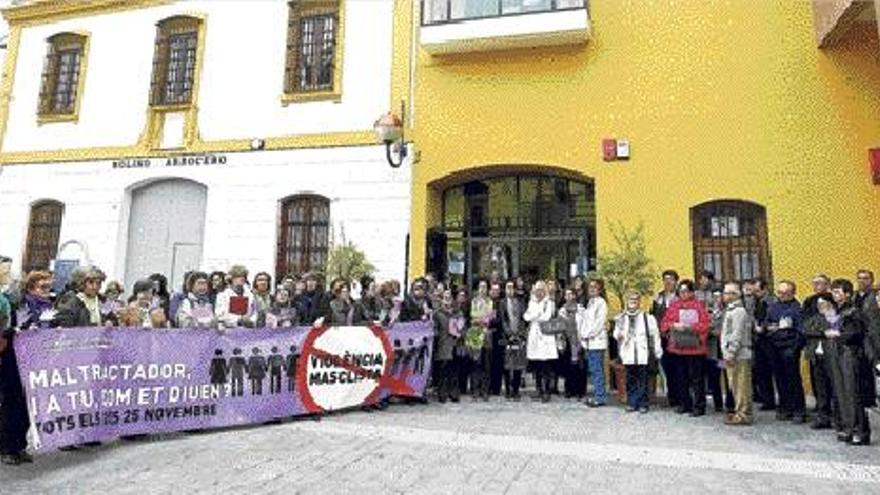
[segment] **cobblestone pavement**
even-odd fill
[[[209,433],[167,435],[134,442],[122,441],[72,453],[58,452],[37,456],[36,464],[20,468],[0,467],[0,494],[83,493],[335,493],[701,493],[810,493],[880,493],[880,445],[853,447],[839,444],[830,431],[814,431],[805,426],[774,422],[771,414],[760,414],[754,428],[725,428],[719,413],[696,419],[677,415],[665,409],[654,409],[649,415],[628,414],[616,406],[590,410],[580,403],[558,399],[546,405],[528,400],[514,404],[495,397],[488,403],[464,401],[460,404],[396,405],[381,413],[352,412],[333,414],[320,421],[302,420],[282,424],[222,430]],[[880,417],[873,413],[874,431],[880,431]]]

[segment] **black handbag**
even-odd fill
[[[699,335],[696,331],[689,329],[684,329],[682,330],[674,330],[670,332],[670,339],[671,343],[676,349],[683,350],[696,350],[700,348],[702,344]]]

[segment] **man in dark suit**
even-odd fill
[[[509,399],[520,400],[520,386],[522,382],[522,375],[527,365],[526,348],[528,333],[528,326],[523,319],[526,303],[517,296],[514,282],[510,281],[505,284],[505,295],[497,302],[499,319],[501,324],[502,334],[500,342],[504,349],[504,380],[505,396]]]
[[[868,364],[872,366],[880,363],[880,301],[878,301],[878,292],[874,288],[874,273],[868,270],[862,269],[857,274],[857,291],[853,299],[853,306],[859,310],[866,323],[866,338],[864,349],[867,358]]]

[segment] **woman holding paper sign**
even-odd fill
[[[179,306],[177,314],[177,318],[178,326],[184,328],[217,328],[217,318],[215,317],[214,308],[210,300],[210,280],[208,275],[203,272],[193,272],[187,281],[187,296]]]
[[[459,373],[458,362],[455,358],[455,348],[460,345],[465,325],[465,319],[460,309],[456,306],[452,291],[447,289],[443,294],[440,307],[434,313],[433,323],[436,337],[436,345],[435,356],[437,368],[435,375],[436,388],[439,402],[445,403],[448,398],[454,402],[459,402],[460,391],[458,379]]]
[[[489,296],[488,282],[481,279],[478,283],[477,293],[471,301],[471,326],[468,330],[465,339],[468,346],[471,361],[471,394],[473,399],[481,398],[487,402],[489,397],[489,383],[491,367],[491,361],[492,323],[496,316],[492,300]]]
[[[276,291],[272,308],[267,316],[267,325],[273,328],[288,328],[298,326],[300,323],[299,319],[300,317],[295,306],[291,304],[291,294],[285,286],[279,286]]]
[[[711,320],[704,304],[696,299],[694,294],[695,286],[692,280],[683,280],[678,287],[678,299],[669,306],[664,315],[661,325],[661,332],[669,337],[668,352],[677,356],[675,370],[677,377],[675,381],[679,388],[677,396],[681,402],[676,411],[680,414],[689,413],[693,417],[705,415],[706,407],[705,381],[703,371],[703,362],[707,354],[707,340]]]
[[[544,281],[538,281],[533,288],[530,300],[526,311],[522,318],[529,323],[529,332],[527,346],[527,357],[532,363],[536,371],[536,378],[537,386],[542,402],[548,402],[550,398],[550,390],[552,386],[554,375],[554,369],[558,355],[556,339],[555,335],[546,335],[541,331],[540,324],[549,320],[555,315],[555,302],[549,299]]]
[[[154,306],[155,295],[154,290],[155,285],[150,279],[143,279],[136,282],[133,287],[133,294],[130,299],[130,303],[128,308],[129,314],[124,316],[121,320],[125,320],[126,326],[131,326],[147,328],[163,328],[168,326],[165,316],[164,308]]]
[[[118,326],[119,315],[120,311],[124,309],[126,305],[124,298],[124,288],[121,282],[115,280],[106,283],[104,292],[101,298],[101,311],[102,317],[106,324]]]
[[[255,305],[252,294],[247,285],[248,270],[243,266],[235,265],[230,268],[228,273],[231,280],[229,286],[216,297],[215,315],[223,327],[237,327],[242,326],[251,328],[255,326]]]

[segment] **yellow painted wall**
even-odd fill
[[[815,271],[849,276],[862,265],[880,269],[875,247],[880,244],[880,187],[871,183],[866,150],[880,145],[880,55],[873,24],[828,51],[816,48],[811,3],[797,0],[591,0],[592,38],[586,46],[434,57],[419,49],[414,139],[422,159],[414,167],[411,274],[424,271],[426,228],[439,223],[440,194],[431,184],[461,170],[498,164],[544,164],[570,169],[596,179],[598,251],[608,246],[610,221],[646,222],[649,252],[659,265],[693,274],[689,208],[707,201],[726,198],[749,200],[766,206],[774,279],[791,278],[804,285]],[[633,157],[629,162],[602,162],[601,139],[608,137],[629,138]]]

